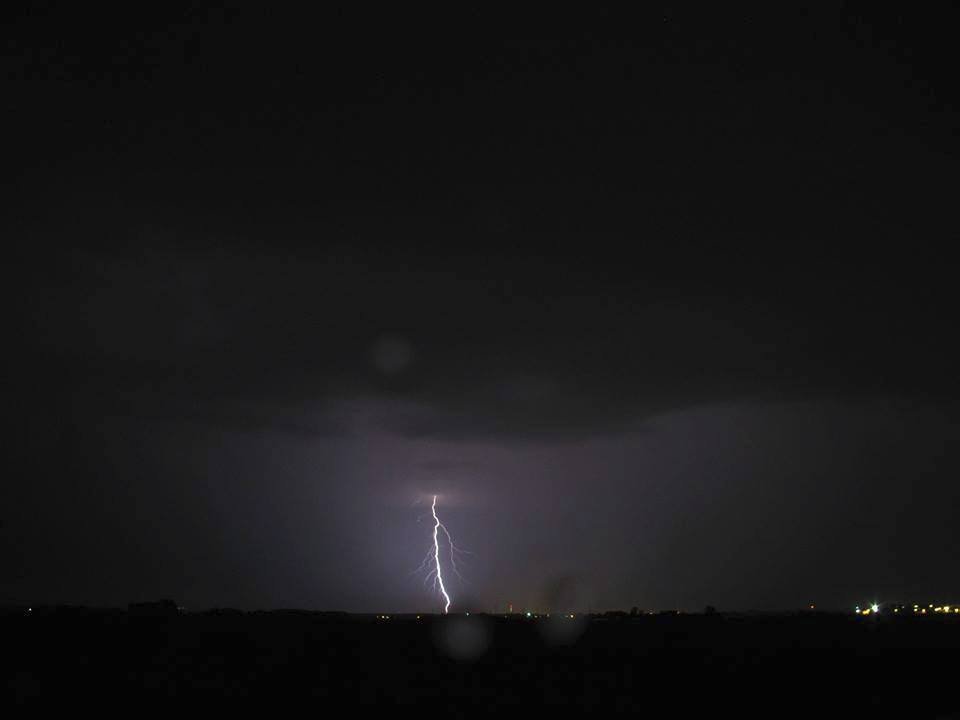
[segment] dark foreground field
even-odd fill
[[[439,718],[501,710],[646,714],[650,717],[711,717],[724,710],[736,717],[960,718],[960,623],[952,618],[862,618],[830,615],[741,617],[684,615],[592,620],[568,617],[533,620],[481,616],[437,618],[374,618],[290,612],[242,614],[190,614],[164,618],[138,617],[121,612],[62,612],[2,617],[3,693],[20,706],[110,710],[137,713],[167,708],[220,710],[232,707],[321,712],[333,706],[407,706]]]

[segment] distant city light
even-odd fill
[[[878,604],[873,604],[870,609],[873,613],[877,613],[879,612],[879,608]]]

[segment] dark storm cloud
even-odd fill
[[[71,254],[33,279],[24,339],[51,369],[50,392],[61,382],[114,412],[166,416],[309,433],[346,430],[344,403],[381,401],[378,422],[410,435],[568,437],[627,427],[671,409],[746,399],[763,402],[801,397],[912,394],[952,396],[951,358],[938,335],[948,310],[913,290],[908,298],[891,289],[892,275],[851,280],[818,276],[813,298],[805,274],[789,276],[776,294],[758,296],[749,276],[735,269],[714,290],[709,280],[687,287],[683,278],[670,288],[644,281],[650,275],[638,267],[636,277],[586,257],[575,267],[573,257],[485,259],[478,257],[418,261],[413,268],[354,253],[341,255],[301,252],[283,260],[258,250],[246,254],[172,234],[138,239],[136,253]]]
[[[904,393],[954,396],[953,355],[944,338],[955,299],[950,269],[939,262],[936,245],[944,233],[950,155],[945,114],[933,111],[949,99],[929,56],[917,55],[915,68],[896,62],[888,26],[813,18],[795,25],[770,18],[728,18],[719,26],[664,10],[637,24],[638,35],[567,43],[542,26],[536,43],[498,34],[421,47],[389,40],[367,56],[327,37],[294,34],[272,62],[230,51],[255,48],[272,26],[237,17],[216,31],[217,53],[203,44],[220,16],[176,17],[168,38],[146,38],[143,65],[118,63],[108,45],[47,76],[44,103],[56,103],[83,89],[92,101],[46,113],[49,171],[27,164],[23,193],[33,192],[11,232],[31,248],[21,301],[27,341],[56,374],[114,404],[145,393],[135,404],[169,414],[326,432],[337,425],[328,404],[353,397],[384,398],[403,408],[383,420],[396,430],[416,435],[568,435],[622,426],[673,408],[735,399]],[[113,87],[130,92],[132,106],[119,104],[96,82],[107,66]],[[327,66],[341,52],[351,68],[346,78]],[[31,48],[56,66],[60,50]],[[451,52],[456,72],[435,58]]]

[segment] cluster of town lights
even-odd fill
[[[913,612],[915,613],[926,614],[929,607],[934,613],[939,613],[948,614],[952,613],[956,614],[960,614],[960,607],[956,607],[948,605],[934,607],[931,603],[927,608],[921,608],[917,605],[913,605]]]
[[[929,604],[926,608],[914,603],[912,610],[914,614],[927,614],[928,610],[933,613],[940,614],[960,614],[960,606],[954,606],[948,605],[936,606]],[[855,609],[856,614],[865,616],[880,613],[880,605],[875,603],[866,608],[861,609],[858,605]],[[901,606],[892,608],[892,613],[906,612],[906,607]]]

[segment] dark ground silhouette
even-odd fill
[[[734,717],[959,718],[960,618],[860,617],[823,614],[781,616],[671,615],[535,620],[507,617],[382,617],[291,611],[249,613],[227,610],[175,615],[149,614],[141,607],[137,612],[70,609],[9,613],[0,619],[3,642],[2,693],[20,706],[117,709],[132,713],[160,709],[301,708],[319,711],[343,705],[405,707],[446,717],[504,711],[651,713],[650,717],[683,717],[731,711]]]

